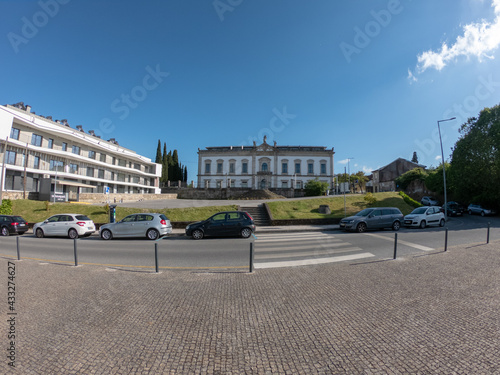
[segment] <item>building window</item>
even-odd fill
[[[296,184],[296,189],[302,189],[302,181],[297,181]]]
[[[118,165],[124,167],[126,167],[126,160],[120,159],[118,159]]]
[[[104,169],[98,169],[98,178],[103,179],[104,179],[104,175],[105,173]]]
[[[222,162],[218,162],[217,165],[217,173],[221,174],[223,171],[223,164]]]
[[[243,188],[247,188],[248,186],[248,181],[245,180],[241,182],[241,187]]]
[[[53,149],[53,139],[48,139],[48,147],[49,149]]]
[[[288,181],[282,181],[282,188],[287,189],[288,187]]]
[[[62,151],[67,151],[67,144],[68,143],[64,142],[62,144]]]
[[[72,173],[76,173],[74,174],[78,173],[78,165],[73,163],[70,163],[69,166],[69,172]]]
[[[205,164],[205,174],[210,174],[211,172],[211,164],[212,163],[208,162],[206,163]]]
[[[233,162],[232,161],[229,165],[229,173],[234,174],[235,172],[235,163]]]
[[[78,146],[73,145],[72,148],[72,153],[78,155],[80,155],[80,147]]]
[[[35,146],[41,147],[43,137],[41,135],[33,134],[32,133],[32,137],[31,144]]]
[[[248,172],[248,164],[247,162],[243,162],[242,165],[242,172],[243,174],[247,174]]]
[[[134,163],[134,169],[139,170],[141,170],[141,165],[137,163]]]
[[[100,155],[100,161],[102,162],[106,162],[106,154],[102,153]]]
[[[321,172],[321,174],[325,174],[327,173],[326,170],[326,163],[322,163],[321,166],[320,174]]]
[[[114,156],[112,159],[112,165],[116,165],[116,159]]]
[[[216,188],[221,188],[222,184],[220,180],[216,181]]]
[[[40,159],[40,157],[38,156],[34,156],[34,163],[33,168],[35,169],[39,169]]]
[[[262,163],[261,167],[261,171],[263,172],[267,172],[268,170],[268,165],[265,161],[264,163]]]
[[[16,157],[16,152],[12,151],[7,151],[6,160],[6,164],[11,164],[15,165]]]
[[[51,171],[63,171],[63,162],[61,161],[54,160],[50,160],[50,167],[49,167]]]
[[[94,177],[94,168],[92,167],[87,167],[86,174],[86,176],[90,177]]]
[[[89,150],[88,153],[88,157],[95,160],[95,151]]]
[[[295,172],[296,174],[300,174],[301,172],[301,164],[299,163],[295,163]]]
[[[11,129],[10,138],[15,140],[19,140],[20,130],[16,128],[13,128]]]
[[[313,174],[314,172],[314,170],[313,163],[308,163],[308,174]]]
[[[288,174],[288,164],[286,163],[282,163],[282,174]]]
[[[113,172],[111,172],[111,177],[110,178],[113,182],[115,179],[115,173]]]

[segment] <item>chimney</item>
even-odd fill
[[[26,110],[29,114],[31,111],[31,106],[30,105],[26,105]]]
[[[82,125],[77,125],[76,128],[78,131],[83,132],[84,132]]]
[[[67,119],[62,119],[61,122],[63,125],[68,126],[69,126]]]
[[[47,119],[52,121],[52,116],[48,116],[46,117]]]
[[[88,133],[92,136],[96,136],[94,130],[89,130]]]

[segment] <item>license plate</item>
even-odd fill
[[[89,230],[93,230],[95,228],[91,227],[88,227]]]
[[[412,221],[408,220],[407,221],[406,219],[405,224],[411,224]]]
[[[19,226],[25,226],[25,224],[21,223],[20,222]]]

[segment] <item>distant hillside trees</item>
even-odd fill
[[[171,149],[167,154],[167,147],[165,141],[163,144],[163,151],[162,153],[161,142],[159,139],[157,149],[155,162],[162,165],[162,174],[159,182],[163,185],[167,185],[169,181],[177,183],[179,181],[183,182],[187,182],[188,176],[187,167],[183,166],[179,161],[178,152],[175,148],[172,153]]]

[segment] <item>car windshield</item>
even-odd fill
[[[424,214],[426,212],[427,208],[425,207],[422,207],[418,208],[412,211],[411,214]]]
[[[81,220],[90,221],[91,219],[84,215],[78,215],[76,216],[75,216],[77,220]]]
[[[13,216],[12,219],[16,222],[23,222],[25,221],[22,217],[18,216]]]
[[[373,210],[374,209],[365,209],[361,211],[354,215],[355,216],[360,216],[364,217],[369,215]]]

